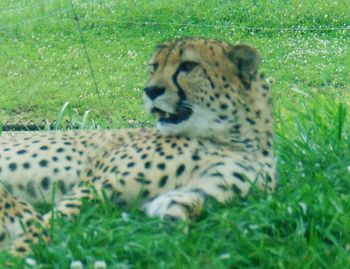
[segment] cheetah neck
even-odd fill
[[[272,104],[269,92],[269,84],[265,80],[262,75],[257,75],[253,81],[249,90],[246,90],[246,94],[239,110],[241,113],[237,116],[240,121],[233,123],[228,133],[223,136],[227,142],[225,143],[229,143],[235,148],[240,148],[245,151],[253,153],[255,155],[267,156],[272,155],[273,133],[273,125]]]

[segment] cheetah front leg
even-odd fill
[[[243,197],[248,193],[252,183],[228,179],[230,180],[225,180],[221,173],[217,173],[213,176],[205,177],[201,179],[193,180],[186,185],[179,189],[167,192],[144,204],[143,208],[148,216],[157,216],[162,219],[179,220],[183,220],[194,219],[200,215],[205,201],[208,197],[212,198],[220,203],[225,203],[238,196]]]

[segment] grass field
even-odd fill
[[[81,260],[89,269],[96,260],[104,260],[112,268],[350,268],[350,133],[348,112],[350,101],[350,18],[347,0],[329,1],[295,0],[225,1],[219,0],[197,1],[144,1],[109,1],[103,0],[74,2],[97,84],[96,90],[69,0],[1,0],[0,5],[0,122],[55,120],[65,102],[70,102],[64,117],[81,122],[86,111],[91,111],[86,122],[88,127],[93,122],[104,128],[130,126],[130,120],[153,123],[152,119],[143,112],[141,97],[147,70],[147,61],[155,45],[164,40],[176,37],[196,35],[252,44],[259,49],[264,58],[262,70],[275,81],[272,92],[275,105],[276,131],[275,150],[278,162],[279,188],[272,197],[257,193],[243,200],[234,201],[225,207],[209,203],[202,218],[196,223],[191,223],[189,233],[184,233],[184,224],[165,224],[155,219],[148,219],[135,208],[129,211],[101,203],[91,204],[74,223],[59,219],[52,228],[53,242],[47,247],[37,246],[34,257],[39,268],[68,268],[72,260]],[[0,269],[10,262],[13,268],[23,268],[23,261],[10,257],[5,253],[0,253]]]

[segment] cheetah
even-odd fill
[[[244,44],[232,45],[223,41],[201,38],[185,38],[169,41],[157,46],[150,60],[149,75],[143,94],[145,110],[157,117],[156,127],[115,130],[84,130],[41,132],[0,137],[0,246],[4,249],[10,249],[15,255],[24,255],[30,251],[31,244],[42,240],[49,242],[45,229],[55,214],[69,217],[79,213],[85,199],[108,199],[115,205],[130,205],[141,199],[142,209],[148,216],[171,220],[192,220],[200,215],[205,201],[210,198],[224,204],[236,197],[245,197],[253,187],[270,192],[276,188],[275,161],[272,149],[273,135],[272,102],[269,93],[269,83],[259,71],[260,57],[256,49]],[[54,202],[55,209],[41,216],[30,205],[41,200]],[[54,185],[56,190],[54,197],[52,190]]]

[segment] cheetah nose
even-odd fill
[[[145,94],[152,100],[156,99],[156,98],[165,93],[165,89],[164,87],[152,86],[150,87],[146,87],[144,90]]]

